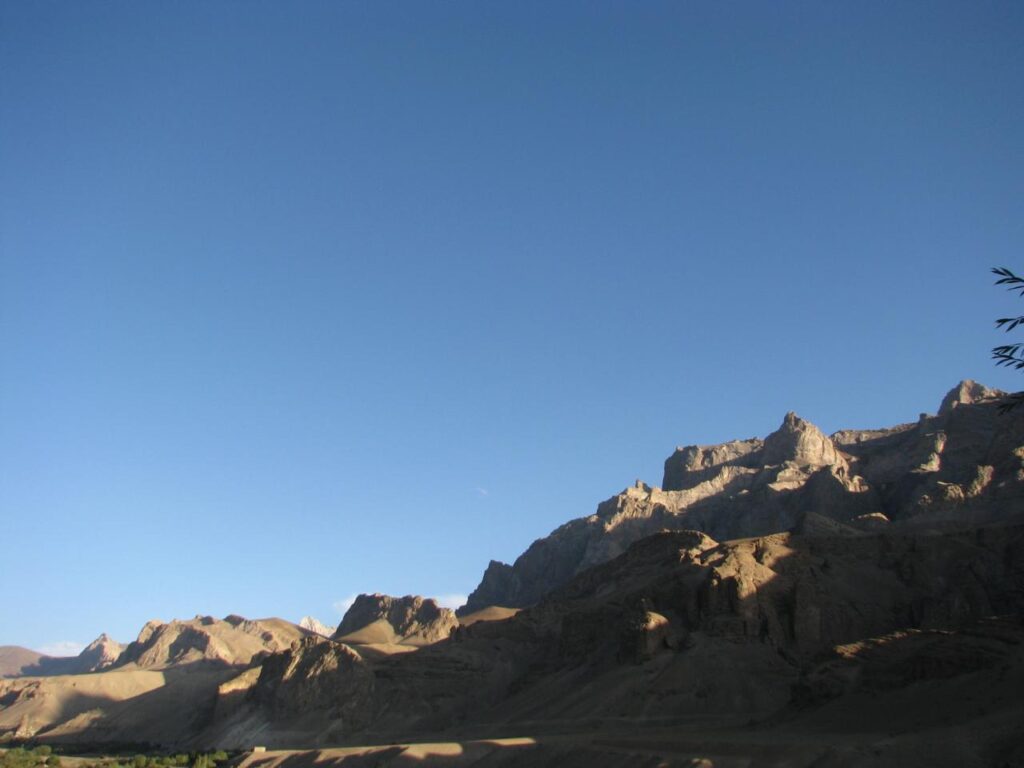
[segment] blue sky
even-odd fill
[[[768,434],[791,409],[828,430],[912,421],[963,377],[1014,390],[1021,376],[992,368],[993,318],[1022,309],[1019,301],[991,286],[990,266],[1024,267],[1024,6],[1018,3],[685,3],[3,2],[0,13],[0,515],[3,525],[1,644],[86,643],[102,631],[129,641],[147,619],[231,614],[338,619],[334,606],[360,590],[454,596],[472,590],[490,558],[511,560],[535,539],[638,479],[660,483],[662,462],[675,446]]]

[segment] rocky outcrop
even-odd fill
[[[984,402],[999,401],[1006,397],[1007,393],[987,387],[970,379],[962,381],[945,396],[939,408],[939,416],[948,415],[956,406]]]
[[[791,412],[786,415],[780,428],[766,439],[761,454],[761,463],[767,466],[782,464],[789,462],[802,467],[838,466],[844,468],[846,464],[829,438],[814,425]]]
[[[395,597],[377,593],[373,594],[360,594],[346,613],[334,634],[333,639],[351,643],[393,643],[409,645],[424,645],[446,639],[459,622],[452,610],[439,606],[435,600],[418,596]]]
[[[687,490],[707,481],[721,476],[724,468],[733,467],[750,469],[758,466],[761,462],[761,457],[764,441],[756,438],[745,440],[738,440],[712,446],[693,446],[678,447],[665,463],[663,483],[664,490]]]
[[[1024,514],[1024,408],[1001,415],[998,406],[1004,394],[965,380],[944,397],[938,416],[923,415],[918,422],[879,430],[844,430],[827,437],[813,424],[789,412],[778,429],[763,440],[754,438],[715,445],[679,447],[666,461],[662,489],[639,483],[599,505],[594,515],[573,520],[533,543],[512,565],[492,561],[460,614],[467,614],[492,604],[519,608],[531,604],[584,569],[617,556],[638,539],[664,529],[696,529],[722,541],[792,530],[823,535],[856,535],[886,528],[933,530],[975,526]]]

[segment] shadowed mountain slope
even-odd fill
[[[539,603],[506,620],[482,622],[456,630],[452,638],[408,654],[381,659],[364,657],[346,644],[309,638],[267,661],[231,707],[225,707],[203,739],[240,746],[257,737],[269,745],[343,743],[450,734],[476,737],[575,726],[596,720],[678,718],[761,718],[845,695],[843,666],[859,653],[885,646],[894,631],[936,639],[959,637],[984,616],[1024,614],[1024,528],[995,526],[969,533],[872,535],[850,538],[781,534],[722,544],[699,532],[666,532],[638,541],[619,557],[581,573]],[[976,668],[953,660],[947,674],[953,678]],[[912,684],[926,672],[891,681],[893,688]],[[997,663],[1019,663],[1002,654]]]

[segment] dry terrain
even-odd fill
[[[11,651],[0,658],[11,675],[39,666],[41,673],[0,680],[0,740],[39,740],[73,749],[140,743],[164,749],[269,748],[238,759],[245,768],[432,765],[527,766],[1024,766],[1024,459],[1024,409],[1000,416],[1000,393],[965,381],[946,395],[936,415],[887,429],[847,430],[828,436],[793,413],[768,437],[678,448],[666,462],[662,488],[639,483],[537,541],[511,565],[492,562],[460,615],[418,596],[360,595],[334,631],[308,619],[302,627],[279,619],[248,620],[238,616],[148,623],[126,648],[102,637],[76,662],[80,674],[46,674],[38,659]]]

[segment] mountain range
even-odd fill
[[[945,395],[936,414],[886,429],[841,431],[828,436],[793,412],[767,437],[677,448],[666,461],[661,488],[639,482],[535,542],[511,565],[492,560],[467,603],[455,613],[419,596],[359,595],[334,631],[314,621],[250,620],[237,616],[146,623],[135,641],[122,648],[103,637],[74,660],[48,660],[20,649],[0,648],[0,740],[41,741],[78,749],[130,744],[172,749],[277,747],[306,750],[307,760],[341,765],[438,764],[529,765],[789,765],[1024,765],[1024,526],[1024,408],[1001,412],[1005,394],[966,380]],[[245,766],[273,768],[298,756],[285,752],[244,757]],[[427,752],[413,741],[455,745]]]

